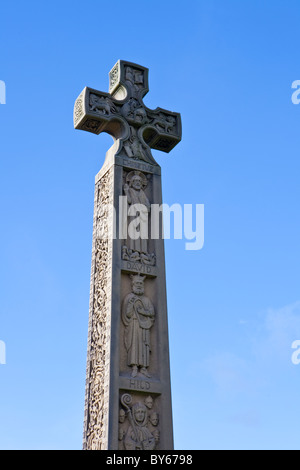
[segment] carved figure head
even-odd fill
[[[121,428],[120,428],[118,433],[118,437],[119,441],[122,441],[123,440],[125,435],[125,431]]]
[[[143,295],[144,293],[144,280],[147,278],[144,276],[140,276],[139,274],[137,275],[131,275],[132,287],[132,292],[137,295]]]
[[[142,403],[138,402],[132,408],[132,412],[134,421],[137,426],[146,426],[147,422],[147,410],[145,406]]]
[[[150,396],[146,397],[144,403],[145,401],[145,404],[148,409],[152,409],[153,405],[153,398],[149,395]]]
[[[122,409],[120,409],[119,416],[119,421],[120,423],[124,423],[125,419],[125,411]]]
[[[160,434],[159,429],[158,431],[157,429],[153,431],[152,434],[155,439],[156,444],[158,444],[158,443],[160,439]]]
[[[139,191],[140,190],[142,189],[142,180],[140,176],[139,175],[135,175],[132,179],[131,181],[131,185],[134,189]]]
[[[127,176],[126,181],[129,186],[138,191],[145,189],[148,183],[146,176],[141,172],[139,171],[131,171]]]
[[[149,419],[151,423],[153,426],[157,426],[159,422],[159,418],[158,413],[154,412],[155,413],[152,413]]]

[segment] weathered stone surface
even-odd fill
[[[151,164],[156,163],[151,154],[151,148],[166,152],[170,152],[181,140],[181,119],[179,114],[162,109],[150,110],[143,104],[143,98],[149,90],[148,85],[148,69],[139,65],[119,60],[110,73],[110,93],[99,92],[90,88],[85,88],[76,101],[74,111],[74,124],[75,128],[98,134],[106,132],[112,135],[118,142],[116,154],[144,161]]]
[[[75,103],[74,114],[75,128],[95,133],[108,132],[114,137],[115,143],[107,153],[104,164],[96,179],[88,344],[84,436],[83,449],[108,450],[173,449],[173,438],[165,270],[164,245],[162,237],[131,240],[129,227],[134,218],[130,211],[133,206],[140,204],[139,216],[140,226],[151,233],[151,208],[153,204],[162,204],[161,171],[151,154],[151,147],[168,152],[181,140],[181,115],[158,108],[154,112],[145,107],[142,100],[148,90],[148,70],[138,65],[120,60],[110,72],[110,94],[85,88]],[[121,200],[126,195],[127,235],[120,238],[120,233],[124,233],[123,221],[118,217]]]

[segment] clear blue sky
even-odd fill
[[[72,114],[74,102],[85,85],[108,92],[108,72],[119,58],[150,67],[150,91],[144,102],[152,109],[158,106],[182,113],[183,140],[170,155],[154,153],[163,170],[164,202],[171,204],[205,204],[205,247],[199,252],[185,251],[185,241],[166,241],[166,254],[175,444],[177,449],[299,449],[300,387],[300,367],[291,363],[291,343],[300,338],[300,302],[299,279],[300,263],[299,182],[300,106],[292,105],[292,81],[300,79],[299,54],[300,5],[298,0],[238,0],[92,1],[85,4],[78,1],[30,1],[3,2],[0,14],[0,80],[6,81],[7,105],[0,105],[1,198],[0,339],[7,344],[7,364],[0,367],[0,449],[81,449],[82,438],[92,230],[94,176],[99,170],[112,140],[106,135],[97,136],[73,130]]]

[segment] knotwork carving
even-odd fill
[[[110,91],[111,91],[118,81],[119,71],[119,63],[117,63],[110,72],[109,77],[110,84],[109,85]]]
[[[81,118],[84,114],[83,102],[84,98],[83,97],[83,93],[81,93],[79,97],[77,99],[75,103],[74,110],[74,124],[77,125]]]
[[[107,216],[99,217],[100,207],[108,207],[112,196],[112,171],[110,170],[100,181],[96,188],[96,198],[94,232],[95,236],[94,247],[94,287],[91,307],[89,333],[89,344],[87,372],[88,379],[87,384],[86,406],[85,439],[87,449],[94,450],[98,450],[105,449],[107,445],[107,428],[106,424],[107,414],[107,401],[105,397],[108,382],[106,362],[109,351],[109,344],[108,346],[110,324],[109,313],[109,306],[108,283],[110,272],[110,242],[108,236],[99,238],[99,233],[104,234],[108,234],[109,226],[108,227],[109,219]]]

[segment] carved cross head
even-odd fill
[[[86,87],[75,102],[74,115],[74,128],[98,134],[105,132],[111,135],[118,144],[117,154],[137,160],[142,160],[154,165],[156,164],[150,149],[156,149],[169,153],[181,140],[182,131],[180,114],[160,108],[153,110],[148,109],[143,102],[143,98],[149,92],[148,81],[148,69],[139,65],[120,60],[112,69],[109,74],[109,93],[102,92]]]

